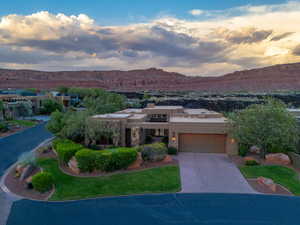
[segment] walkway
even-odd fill
[[[204,192],[227,193],[256,193],[250,186],[244,178],[238,169],[230,160],[225,154],[221,154],[189,153],[180,153],[178,156],[180,166],[180,170],[182,186],[182,192],[187,193]]]

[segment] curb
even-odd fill
[[[18,163],[18,161],[17,161],[11,165],[4,173],[2,177],[0,179],[0,189],[9,196],[18,200],[24,199],[24,197],[22,196],[20,196],[12,192],[7,188],[5,184],[5,180],[9,173],[11,169],[17,165]],[[41,147],[51,142],[55,137],[52,137],[47,139],[42,142],[29,152],[33,152],[40,148]],[[34,199],[26,198],[27,199],[33,200]]]

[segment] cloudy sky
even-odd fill
[[[277,64],[300,62],[300,1],[253,0],[255,1],[237,0],[220,1],[216,0],[205,1],[195,0],[107,0],[63,1],[47,0],[43,1],[31,0],[24,1],[10,0],[1,3],[0,18],[0,68],[32,69],[52,71],[63,70],[119,70],[141,69],[153,67],[162,68],[168,71],[175,71],[190,75],[198,75],[215,76],[234,71]]]

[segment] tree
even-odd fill
[[[65,125],[64,118],[64,114],[61,112],[57,110],[55,112],[51,113],[51,118],[47,125],[47,129],[54,134],[59,136],[60,132],[63,128]]]
[[[25,102],[21,102],[18,107],[17,109],[18,111],[19,116],[24,117],[31,116],[32,114],[32,103],[29,101]]]
[[[60,93],[66,95],[64,94],[68,94],[69,88],[65,86],[59,86],[58,88],[57,86],[57,91]]]
[[[99,92],[96,96],[88,96],[84,98],[83,103],[86,108],[90,111],[96,114],[102,114],[115,112],[124,109],[126,105],[124,96],[118,94],[106,92],[102,92],[99,96]]]
[[[74,112],[70,111],[65,114],[64,119],[64,125],[59,134],[61,136],[65,138],[70,139],[76,142],[82,143],[84,141],[85,135],[86,120],[90,115],[88,111]]]
[[[52,114],[50,113],[57,111],[55,110],[62,111],[63,109],[63,105],[55,100],[53,99],[46,99],[42,100],[41,108],[40,112],[43,114]]]
[[[295,151],[299,140],[299,131],[297,121],[295,117],[287,111],[286,105],[282,101],[271,99],[267,99],[265,104],[254,104],[243,110],[235,113],[231,113],[229,116],[231,123],[231,135],[242,145],[250,146],[255,145],[261,149],[261,157],[265,157],[265,154],[271,152],[280,152]]]

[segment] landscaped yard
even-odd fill
[[[180,178],[178,166],[166,166],[158,168],[148,169],[142,171],[119,174],[109,176],[85,178],[69,176],[61,172],[58,166],[58,161],[55,159],[46,158],[38,160],[38,165],[48,172],[49,172],[53,175],[55,182],[55,192],[50,199],[55,201],[62,200],[70,200],[106,196],[126,195],[133,194],[155,193],[176,192],[180,190]]]
[[[300,195],[300,183],[299,174],[292,169],[283,166],[271,165],[267,165],[263,166],[241,166],[240,169],[243,175],[247,178],[256,178],[261,176],[266,177],[271,179],[276,183],[280,184],[290,190],[293,194],[298,195]]]

